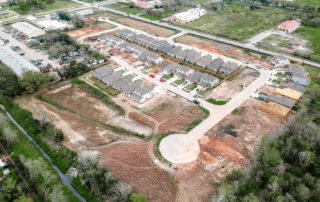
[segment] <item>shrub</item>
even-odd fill
[[[244,174],[242,170],[240,169],[233,169],[231,173],[227,175],[227,179],[230,181],[233,181],[238,180],[244,177]]]
[[[130,200],[133,202],[147,202],[147,197],[142,193],[134,193],[130,196]]]

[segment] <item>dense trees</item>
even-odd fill
[[[251,159],[251,163],[243,170],[233,170],[226,178],[231,184],[219,187],[217,194],[219,198],[224,201],[282,201],[286,202],[301,201],[320,201],[320,182],[318,179],[320,175],[320,160],[319,156],[320,136],[320,129],[318,121],[320,108],[320,88],[318,84],[312,84],[305,93],[297,115],[294,120],[281,127],[270,135],[265,135],[262,139],[262,146]]]
[[[49,84],[50,80],[50,78],[48,74],[44,74],[40,72],[31,71],[27,71],[19,80],[20,86],[31,93],[35,92],[43,88]]]

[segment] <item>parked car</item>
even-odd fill
[[[193,104],[194,103],[199,105],[201,103],[197,100],[193,100]]]
[[[160,82],[166,82],[164,80],[160,79]]]
[[[148,75],[152,78],[155,78],[155,76],[153,75]]]
[[[249,62],[247,61],[243,61],[244,64],[249,64]]]

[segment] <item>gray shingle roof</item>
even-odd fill
[[[120,79],[121,77],[122,79],[123,73],[120,71],[119,71],[115,72],[115,73],[103,78],[102,81],[107,84],[111,84],[116,81]]]
[[[142,83],[141,81],[136,81],[138,82],[135,82],[123,88],[122,91],[123,92],[129,95],[133,93],[137,88],[141,87]]]
[[[282,55],[278,55],[274,57],[277,58],[280,60],[287,60],[288,58]]]
[[[112,88],[113,87],[117,89],[121,89],[126,86],[132,82],[132,77],[128,76],[129,77],[125,77],[117,81],[116,81],[112,84]]]
[[[172,54],[176,55],[178,53],[182,50],[182,47],[180,46],[176,46],[178,47],[175,47],[171,49],[168,51],[167,52],[168,54]]]
[[[224,61],[220,58],[218,58],[218,59],[214,61],[210,64],[207,66],[207,68],[213,70],[213,71],[217,71],[224,63]]]
[[[304,93],[306,90],[306,88],[300,85],[294,83],[290,83],[282,82],[280,84],[280,88],[281,86],[283,87],[292,89],[299,92]]]
[[[153,91],[153,88],[145,85],[144,86],[140,86],[142,87],[136,89],[134,92],[139,95],[143,96]]]
[[[177,59],[178,57],[184,59],[186,56],[187,58],[188,51],[186,50],[182,50],[184,51],[180,51],[180,52],[176,54]]]
[[[294,100],[278,95],[271,95],[269,94],[266,99],[270,100],[274,102],[282,105],[287,107],[291,109],[295,104],[296,102]]]
[[[207,75],[206,73],[199,72],[195,72],[197,73],[191,74],[190,77],[189,75],[187,79],[191,82],[199,82],[201,78]]]
[[[208,55],[204,57],[196,62],[197,64],[201,64],[201,65],[205,66],[209,65],[212,61],[212,56],[210,55]]]
[[[132,96],[133,99],[138,101],[139,102],[144,98],[139,95],[135,93],[133,93]]]

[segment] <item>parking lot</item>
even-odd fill
[[[39,60],[43,60],[41,61],[42,65],[44,65],[51,64],[53,68],[59,68],[60,66],[57,61],[50,60],[48,56],[49,55],[43,55],[41,51],[37,52],[33,49],[29,48],[26,43],[28,41],[32,39],[30,39],[22,40],[18,38],[20,40],[18,40],[12,36],[14,34],[12,33],[6,33],[3,28],[0,31],[0,37],[2,37],[2,39],[6,39],[10,41],[6,44],[5,45],[10,47],[12,46],[21,48],[18,50],[24,52],[24,55],[21,56],[23,57],[29,61],[34,60],[34,61]],[[16,36],[19,36],[17,33]]]

